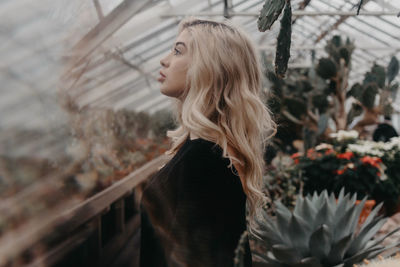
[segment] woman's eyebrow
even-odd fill
[[[186,49],[186,47],[185,43],[181,42],[177,42],[176,41],[175,46],[179,45],[183,45]]]

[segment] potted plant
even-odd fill
[[[361,205],[355,205],[356,195],[345,194],[342,188],[336,200],[334,194],[329,194],[325,189],[319,196],[316,192],[312,195],[298,197],[294,211],[292,212],[279,202],[275,202],[276,207],[276,217],[271,217],[263,212],[263,218],[258,220],[258,226],[255,230],[255,234],[250,236],[264,247],[264,251],[252,251],[253,255],[258,258],[261,263],[254,264],[254,266],[288,267],[301,266],[331,267],[336,266],[350,267],[367,259],[373,258],[384,251],[398,245],[393,244],[386,248],[380,245],[384,239],[400,229],[399,227],[378,240],[371,240],[386,220],[376,216],[382,204],[377,205],[358,231],[357,224],[361,210]],[[246,240],[242,237],[236,250],[235,267],[243,266],[241,261],[243,252],[241,241]],[[366,198],[361,201],[365,202]]]
[[[388,143],[359,140],[356,142],[347,146],[347,150],[350,151],[359,157],[381,158],[381,164],[383,173],[381,179],[383,182],[377,185],[378,188],[374,197],[378,201],[384,201],[385,203],[386,213],[390,215],[398,211],[399,211],[400,197],[400,154],[400,137],[392,137]]]
[[[393,213],[393,207],[398,203],[400,192],[400,179],[399,166],[395,163],[400,161],[400,142],[397,138],[385,145],[383,143],[362,141],[357,139],[358,135],[357,132],[340,131],[334,135],[333,145],[324,143],[308,150],[305,154],[297,153],[292,155],[293,160],[301,174],[302,180],[304,183],[303,193],[306,194],[316,191],[320,193],[325,189],[338,195],[341,188],[344,187],[346,192],[357,193],[358,200],[366,196],[373,201],[386,203],[384,212],[388,215]]]

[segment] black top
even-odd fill
[[[193,267],[201,266],[214,267],[226,267],[233,266],[234,251],[238,244],[240,236],[246,229],[245,208],[246,198],[239,178],[228,167],[229,159],[222,157],[222,149],[214,143],[203,139],[192,140],[188,138],[176,154],[161,170],[151,177],[144,190],[141,202],[141,242],[140,267],[188,266]],[[252,265],[248,240],[245,246],[245,266],[248,267]]]

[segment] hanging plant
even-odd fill
[[[287,70],[288,63],[290,56],[291,34],[292,17],[292,13],[290,0],[266,0],[261,11],[258,20],[258,27],[259,31],[264,32],[272,26],[282,12],[283,8],[285,7],[283,16],[281,20],[281,25],[279,34],[277,40],[277,46],[275,58],[275,71],[276,75],[280,78],[284,78],[285,74]]]
[[[292,23],[292,14],[290,0],[287,0],[283,16],[281,20],[281,26],[279,34],[277,40],[277,44],[275,60],[275,72],[279,78],[284,78],[288,66],[288,62],[290,57],[291,33],[292,31],[291,27]]]

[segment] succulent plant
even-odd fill
[[[315,192],[313,196],[298,197],[293,213],[280,202],[276,202],[276,218],[272,218],[265,213],[262,219],[257,219],[258,225],[253,236],[259,244],[263,244],[267,252],[263,254],[253,250],[253,255],[263,260],[262,266],[280,267],[303,266],[311,267],[316,266],[325,267],[336,266],[349,267],[366,259],[373,258],[387,249],[394,247],[399,244],[384,248],[381,243],[384,239],[399,230],[399,228],[376,240],[372,239],[377,232],[386,221],[382,216],[376,216],[382,205],[376,206],[362,225],[357,229],[360,214],[366,200],[365,198],[359,205],[355,205],[356,195],[344,194],[343,188],[336,200],[334,194],[328,195],[326,190],[319,195]]]

